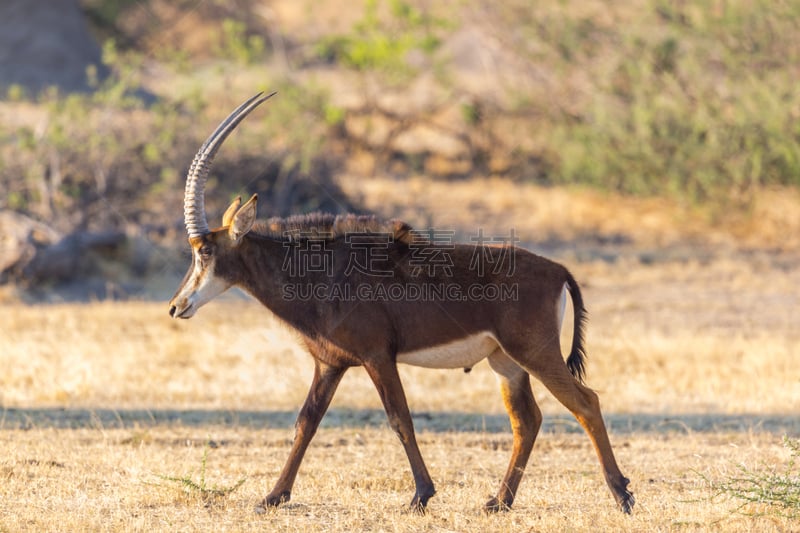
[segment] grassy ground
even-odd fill
[[[588,440],[572,418],[536,383],[534,391],[545,414],[545,423],[513,511],[488,518],[479,512],[480,504],[496,490],[510,454],[510,434],[493,375],[484,362],[469,373],[401,368],[422,449],[439,491],[425,517],[411,516],[403,510],[414,489],[402,448],[386,425],[376,393],[363,371],[355,369],[346,376],[330,411],[302,466],[291,504],[259,517],[251,510],[273,483],[289,449],[294,416],[305,395],[313,365],[289,333],[255,303],[236,299],[213,302],[189,322],[170,321],[164,303],[131,303],[0,307],[0,355],[2,400],[0,478],[0,530],[282,530],[385,531],[792,530],[797,523],[785,518],[734,513],[737,502],[716,498],[710,484],[736,476],[739,466],[768,471],[788,462],[780,436],[800,434],[796,410],[800,397],[796,366],[800,338],[791,316],[797,304],[798,271],[782,264],[782,254],[748,256],[742,252],[705,261],[620,262],[588,261],[570,265],[584,285],[591,316],[589,331],[589,384],[599,391],[617,457],[638,499],[632,518],[616,512]],[[199,491],[167,478],[189,478],[205,488],[242,486],[225,496],[205,500]],[[765,511],[757,506],[744,509],[749,514]]]
[[[2,529],[9,531],[121,530],[218,531],[273,530],[288,531],[621,531],[713,530],[736,531],[792,530],[796,522],[774,517],[757,518],[729,512],[737,506],[733,502],[712,500],[706,479],[719,480],[736,473],[735,464],[770,466],[785,461],[784,451],[772,434],[721,430],[694,432],[662,429],[614,435],[618,456],[635,487],[638,503],[632,517],[617,512],[598,472],[585,436],[551,429],[540,436],[536,452],[513,511],[494,516],[483,516],[479,506],[495,491],[509,454],[507,435],[480,431],[422,431],[419,439],[439,492],[422,518],[404,511],[412,492],[412,481],[400,446],[389,429],[345,426],[323,428],[309,453],[298,478],[292,503],[260,516],[252,511],[273,481],[288,450],[289,429],[191,423],[120,429],[93,427],[65,430],[42,427],[25,431],[2,431]],[[206,440],[212,440],[205,471],[206,484],[229,487],[244,479],[244,483],[230,495],[206,500],[165,477],[190,477],[198,483]]]

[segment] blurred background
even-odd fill
[[[766,254],[788,268],[796,263],[800,226],[800,4],[790,1],[740,0],[667,1],[655,0],[529,2],[390,0],[336,1],[274,0],[2,0],[0,14],[0,301],[49,301],[142,297],[167,298],[187,264],[181,206],[185,173],[197,147],[231,109],[259,90],[277,90],[280,94],[247,120],[219,153],[206,194],[212,226],[233,196],[259,192],[261,217],[320,210],[369,212],[406,219],[412,226],[451,229],[464,239],[481,229],[505,236],[514,227],[525,246],[574,261],[634,259],[637,264],[735,254]]]

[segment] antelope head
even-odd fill
[[[204,204],[204,189],[214,156],[227,137],[252,110],[275,94],[264,95],[259,93],[242,104],[225,119],[202,145],[195,156],[187,174],[184,199],[184,218],[192,254],[192,262],[181,284],[169,304],[169,315],[175,318],[191,318],[199,308],[232,286],[233,282],[220,271],[219,264],[236,251],[243,238],[251,229],[256,219],[257,194],[241,206],[241,198],[237,198],[228,208],[223,216],[222,227],[213,230],[209,229]]]

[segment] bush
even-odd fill
[[[800,457],[800,439],[790,439],[784,436],[784,445],[790,452],[790,460],[782,472],[774,471],[764,472],[751,470],[744,466],[739,466],[739,475],[719,483],[709,482],[716,498],[724,497],[741,503],[734,511],[757,515],[773,514],[789,518],[800,518],[800,472],[797,462]]]

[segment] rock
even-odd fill
[[[48,87],[55,86],[66,92],[91,90],[87,80],[87,67],[94,64],[99,79],[103,79],[107,69],[102,65],[100,49],[90,34],[85,20],[77,2],[73,0],[3,0],[0,4],[0,90],[4,92],[12,85],[16,84],[35,94]]]
[[[381,149],[385,147],[394,129],[397,128],[397,124],[393,122],[388,118],[380,113],[363,114],[349,113],[345,120],[345,130],[350,137],[371,148],[376,148]]]
[[[26,216],[10,211],[0,211],[0,283],[8,278],[15,278],[21,276],[25,265],[29,264],[35,257],[38,249],[51,245],[57,242],[61,237],[55,230]]]
[[[113,255],[126,243],[126,235],[119,231],[93,232],[75,232],[63,237],[50,228],[23,215],[4,210],[0,215],[0,234],[4,236],[0,242],[0,282],[12,282],[35,283],[43,281],[64,281],[82,277],[94,271],[100,258],[105,255]]]
[[[434,153],[450,159],[455,159],[469,156],[469,148],[466,143],[453,134],[426,124],[417,124],[400,133],[393,139],[391,147],[394,151],[409,154]]]
[[[427,174],[433,176],[450,178],[457,177],[463,177],[468,175],[472,169],[473,163],[469,158],[448,158],[434,153],[426,158],[424,164],[424,169]]]

